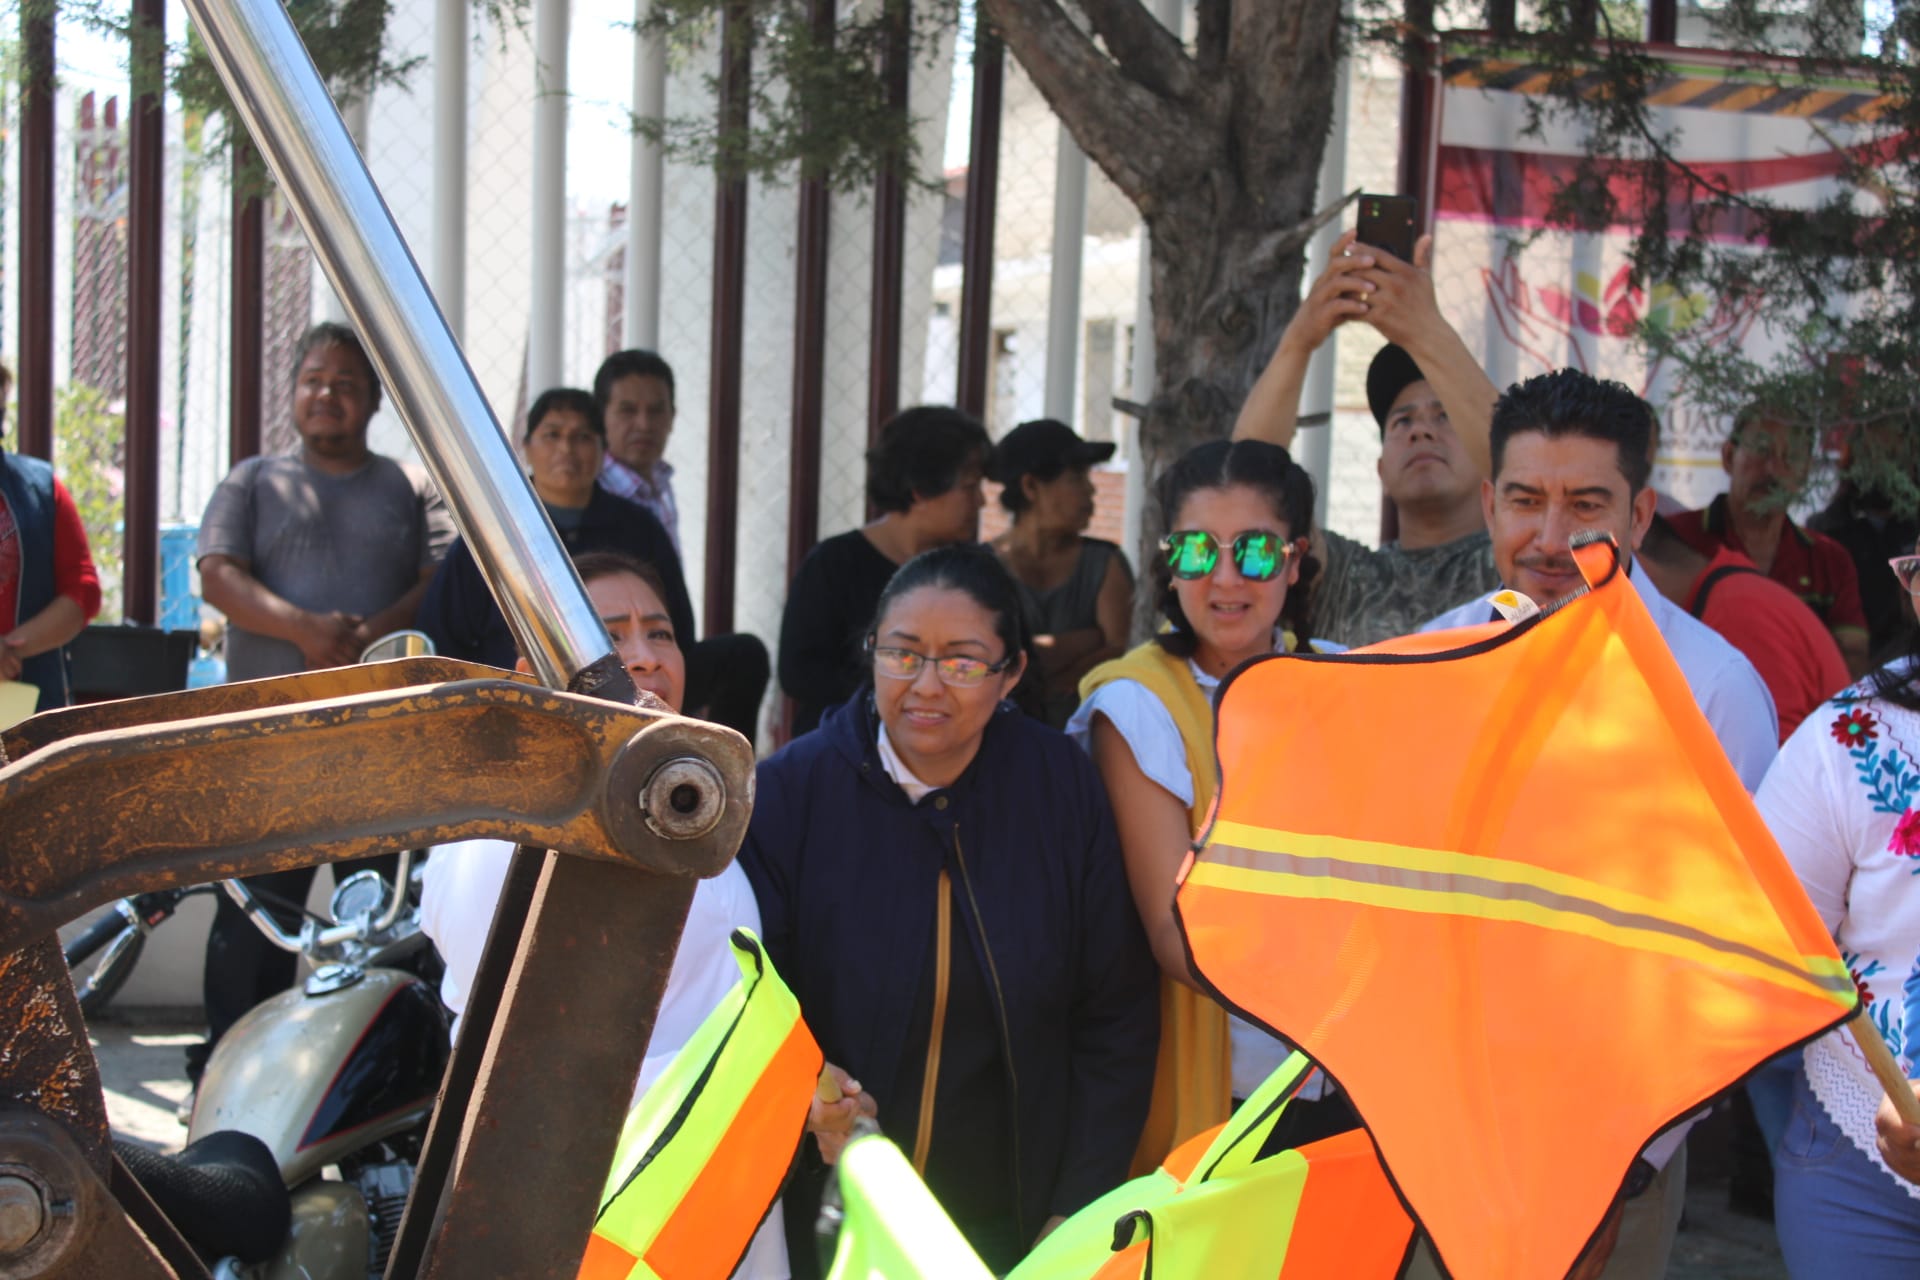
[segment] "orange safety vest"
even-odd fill
[[[1330,656],[1276,657],[1245,667],[1220,693],[1221,798],[1202,853],[1185,868],[1175,905],[1199,972],[1232,1006],[1298,1046],[1344,1088],[1449,1274],[1495,1280],[1565,1275],[1601,1223],[1639,1150],[1764,1061],[1844,1021],[1859,1000],[1844,963],[1726,758],[1609,540],[1575,548],[1588,590],[1541,615]]]
[[[717,1280],[732,1273],[781,1190],[800,1142],[824,1057],[800,1016],[798,1002],[777,975],[754,934],[741,928],[732,935],[732,949],[742,977],[630,1111],[578,1280]]]

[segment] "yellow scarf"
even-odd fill
[[[1161,987],[1161,1034],[1150,1113],[1133,1161],[1133,1177],[1152,1171],[1177,1144],[1228,1119],[1232,1106],[1231,1061],[1228,1017],[1221,1005],[1187,985],[1163,976]],[[1124,678],[1138,681],[1167,708],[1180,732],[1193,785],[1190,830],[1197,836],[1214,804],[1218,771],[1213,745],[1213,710],[1209,699],[1196,682],[1186,662],[1151,641],[1095,668],[1080,682],[1082,700],[1107,683]]]

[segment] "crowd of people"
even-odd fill
[[[725,989],[728,930],[755,926],[824,1052],[840,1098],[815,1103],[783,1218],[771,1217],[738,1275],[814,1275],[813,1223],[824,1173],[862,1114],[894,1139],[989,1267],[1008,1270],[1056,1223],[1230,1113],[1285,1058],[1288,1046],[1220,1006],[1198,984],[1172,907],[1175,876],[1214,798],[1212,694],[1233,669],[1276,651],[1334,650],[1551,607],[1583,589],[1568,540],[1602,531],[1630,555],[1630,577],[1727,757],[1760,806],[1854,969],[1879,1026],[1915,1074],[1905,1015],[1920,1002],[1920,696],[1915,535],[1873,494],[1844,490],[1814,529],[1787,517],[1812,448],[1762,405],[1732,423],[1723,455],[1731,489],[1703,511],[1663,514],[1650,478],[1658,427],[1652,407],[1624,387],[1564,369],[1497,390],[1437,310],[1425,239],[1405,263],[1343,238],[1224,439],[1198,446],[1167,467],[1152,491],[1165,537],[1139,583],[1123,549],[1085,535],[1094,509],[1090,471],[1113,453],[1051,419],[1022,424],[998,441],[957,408],[913,407],[888,422],[866,457],[873,522],[821,541],[793,572],[773,665],[754,636],[696,637],[678,551],[681,530],[665,448],[674,417],[672,369],[650,351],[611,356],[589,390],[555,388],[535,398],[521,435],[531,480],[641,688],[754,737],[771,666],[791,707],[787,740],[763,759],[739,866],[697,898],[648,1063],[668,1054]],[[348,662],[379,632],[415,621],[445,654],[510,667],[520,658],[477,567],[419,473],[366,449],[379,381],[351,331],[323,324],[303,339],[291,399],[301,452],[240,464],[211,501],[198,545],[206,599],[229,615],[229,671],[243,678]],[[1838,1033],[1777,1065],[1752,1104],[1772,1157],[1781,1244],[1795,1277],[1920,1275],[1920,1134],[1880,1114],[1874,1078]],[[1320,524],[1312,478],[1289,455],[1308,358],[1338,326],[1357,322],[1387,338],[1366,379],[1399,537],[1372,548]],[[1664,1275],[1687,1181],[1684,1124],[1649,1145],[1622,1189],[1618,1222],[1582,1260],[1581,1276]],[[445,1000],[457,1013],[499,890],[505,846],[439,849],[428,866],[428,927],[448,960]],[[224,905],[209,942],[207,1000],[214,1039],[249,1004],[292,978]],[[1338,1090],[1314,1076],[1290,1107],[1284,1140],[1301,1143],[1360,1123]],[[977,525],[990,478],[1012,525],[984,545]],[[1128,646],[1137,589],[1158,607],[1155,634]],[[305,897],[304,872],[266,886],[284,904]],[[0,605],[6,604],[7,537],[0,526]],[[1424,1250],[1409,1274],[1439,1274]]]

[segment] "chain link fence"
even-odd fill
[[[231,303],[232,199],[229,155],[217,122],[185,117],[168,104],[164,249],[162,512],[166,524],[194,525],[227,464]],[[468,138],[464,349],[504,429],[517,444],[535,388],[526,383],[532,291],[533,114],[539,87],[528,30],[474,16],[468,50]],[[562,382],[586,387],[604,356],[627,345],[624,287],[633,45],[630,2],[582,0],[573,7]],[[774,645],[785,594],[791,454],[797,193],[793,185],[753,181],[748,200],[736,625]],[[63,67],[58,379],[105,397],[89,411],[118,423],[125,371],[124,58],[119,85]],[[1002,106],[985,420],[994,437],[1046,412],[1050,297],[1062,129],[1029,77],[1008,57]],[[966,32],[913,67],[911,98],[927,180],[908,187],[899,403],[951,403],[956,395],[973,50]],[[1123,539],[1132,420],[1113,404],[1132,395],[1140,346],[1141,225],[1128,201],[1088,163],[1078,308],[1065,417],[1081,434],[1119,447],[1097,478],[1096,536]],[[684,570],[697,607],[704,603],[715,185],[708,167],[671,161],[666,165],[658,348],[676,370],[678,422],[666,454],[675,471]],[[831,197],[819,530],[826,537],[864,521],[873,287],[873,205],[869,192]],[[418,262],[433,261],[433,5],[415,0],[394,9],[387,38],[391,60],[421,59],[407,84],[379,88],[355,122],[371,169]],[[263,448],[273,452],[297,446],[289,415],[292,345],[312,319],[341,313],[285,203],[274,196],[267,211]],[[1371,543],[1379,528],[1378,434],[1365,407],[1364,374],[1378,336],[1357,325],[1341,334],[1332,428],[1332,463],[1322,510],[1328,525]],[[1390,191],[1398,147],[1399,72],[1387,60],[1360,58],[1351,81],[1346,186]],[[668,114],[710,111],[717,41],[676,52],[668,77]],[[0,346],[11,352],[17,328],[18,201],[6,199]],[[5,86],[0,182],[17,193],[18,88]],[[407,459],[414,450],[389,407],[373,423],[374,448]],[[990,503],[983,535],[1003,527],[1004,515]]]

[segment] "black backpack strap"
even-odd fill
[[[1710,595],[1717,584],[1727,577],[1738,574],[1752,574],[1763,576],[1756,567],[1734,564],[1726,564],[1714,569],[1707,574],[1701,583],[1689,611],[1694,618],[1703,619],[1705,609]]]

